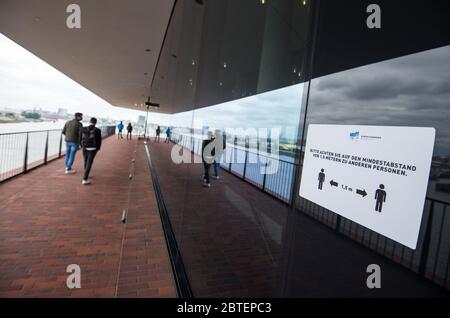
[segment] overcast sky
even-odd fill
[[[41,108],[45,110],[56,111],[60,108],[66,108],[70,113],[81,112],[92,116],[107,117],[118,120],[130,120],[137,121],[138,115],[144,115],[142,112],[115,107],[88,90],[14,42],[0,33],[0,108],[25,109]]]
[[[395,126],[434,127],[436,132],[435,154],[450,155],[450,45],[440,48],[434,49],[349,70],[313,80],[310,93],[310,103],[308,107],[308,117],[309,123],[333,124],[349,124]]]
[[[27,109],[40,108],[47,110],[56,111],[60,108],[66,108],[70,113],[81,112],[92,116],[107,117],[118,120],[137,120],[138,115],[144,115],[145,113],[112,106],[107,102],[74,81],[0,33],[0,108]],[[204,125],[223,128],[266,128],[284,126],[288,126],[295,130],[299,115],[301,101],[302,85],[297,85],[278,90],[229,102],[195,111],[194,118],[194,126],[200,129]],[[174,115],[168,115],[151,113],[149,121],[163,125],[174,125],[187,126],[193,122],[192,111]]]
[[[312,83],[308,113],[308,123],[335,124],[346,124],[435,127],[437,135],[435,154],[450,154],[450,46],[439,48],[369,65],[315,79]],[[38,107],[55,111],[60,107],[67,108],[69,112],[80,111],[94,116],[135,121],[142,112],[113,107],[108,103],[5,37],[0,34],[0,107],[8,107],[17,109]],[[172,115],[151,114],[149,121],[165,125],[175,125],[186,126],[193,123],[197,129],[205,125],[215,128],[265,128],[278,127],[287,129],[289,135],[295,136],[300,113],[303,83],[250,97],[196,110],[194,115],[190,112]]]

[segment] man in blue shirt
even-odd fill
[[[117,127],[118,129],[118,140],[119,138],[123,139],[123,135],[122,132],[124,128],[123,122],[121,120]]]

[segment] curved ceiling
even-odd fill
[[[81,29],[69,29],[65,23],[70,13],[66,12],[67,6],[75,1],[57,0],[0,0],[0,32],[48,63],[80,84],[115,106],[143,110],[145,102],[150,91],[150,85],[155,69],[174,3],[174,0],[127,0],[125,6],[123,0],[76,0],[81,9]]]

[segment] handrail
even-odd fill
[[[226,142],[227,145],[229,145],[233,146],[233,148],[241,150],[246,151],[249,153],[253,154],[267,158],[273,158],[279,160],[277,161],[288,163],[293,165],[298,166],[298,163],[285,160],[284,159],[276,158],[276,156],[272,156],[265,154],[257,152],[252,151],[251,148],[248,148],[241,146],[236,145],[233,143]],[[195,140],[201,141],[204,139],[202,139],[184,134],[184,135],[181,136],[187,136],[185,137],[191,138]],[[242,148],[237,148],[240,147]]]
[[[0,145],[6,148],[0,150],[2,155],[0,158],[0,183],[7,181],[19,175],[24,174],[38,167],[46,164],[63,156],[63,140],[62,129],[50,129],[46,130],[38,130],[17,132],[5,133],[0,133]],[[115,134],[115,126],[99,126],[102,132],[102,139]],[[29,137],[39,133],[46,134],[37,140]],[[23,138],[13,137],[23,135]]]
[[[435,202],[446,205],[450,205],[450,202],[448,202],[438,199],[432,198],[428,196],[424,199],[434,202]]]
[[[26,131],[17,132],[5,133],[0,133],[0,136],[9,135],[23,134],[28,133],[32,133],[47,132],[58,131],[62,131],[62,129],[47,129],[49,130],[44,130]],[[106,125],[105,127],[107,127]]]
[[[238,149],[246,152],[267,158],[270,158],[278,160],[280,162],[284,162],[296,166],[300,165],[298,163],[285,160],[280,158],[276,158],[275,156],[270,156],[266,154],[253,151],[249,148],[247,148],[243,146],[238,146],[241,148],[239,148],[233,143],[226,142],[227,145],[231,145],[234,149]],[[446,205],[450,205],[450,202],[439,199],[433,198],[427,195],[425,199],[430,201],[435,202]],[[194,140],[201,141],[203,139],[186,134],[177,134],[180,136],[185,136]],[[240,163],[243,164],[245,163]]]
[[[233,149],[235,151],[243,151],[247,160],[244,162],[237,164],[244,165],[242,174],[232,169],[233,165],[232,159],[227,166],[227,168],[221,167],[230,173],[238,175],[245,181],[266,193],[274,197],[284,203],[288,204],[292,197],[292,189],[286,186],[282,183],[273,179],[277,177],[266,177],[266,173],[261,180],[255,180],[255,175],[250,173],[247,168],[253,163],[249,163],[248,158],[249,153],[266,158],[276,160],[292,168],[286,168],[280,172],[280,176],[284,172],[289,173],[289,169],[295,169],[298,165],[297,163],[281,159],[278,157],[252,151],[247,147],[249,143],[246,143],[246,147],[240,147],[234,144],[227,142],[227,145],[233,146],[227,149]],[[173,140],[178,144],[179,144],[195,154],[197,149],[190,149],[187,145],[195,147],[195,142],[202,141],[202,139],[189,134],[181,134],[174,132],[173,135]],[[260,163],[263,168],[267,169],[268,162]],[[181,138],[185,136],[185,139]]]

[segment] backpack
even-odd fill
[[[96,138],[95,133],[96,129],[94,127],[93,129],[89,129],[89,127],[84,127],[82,130],[82,146],[87,148],[92,147],[96,147]]]

